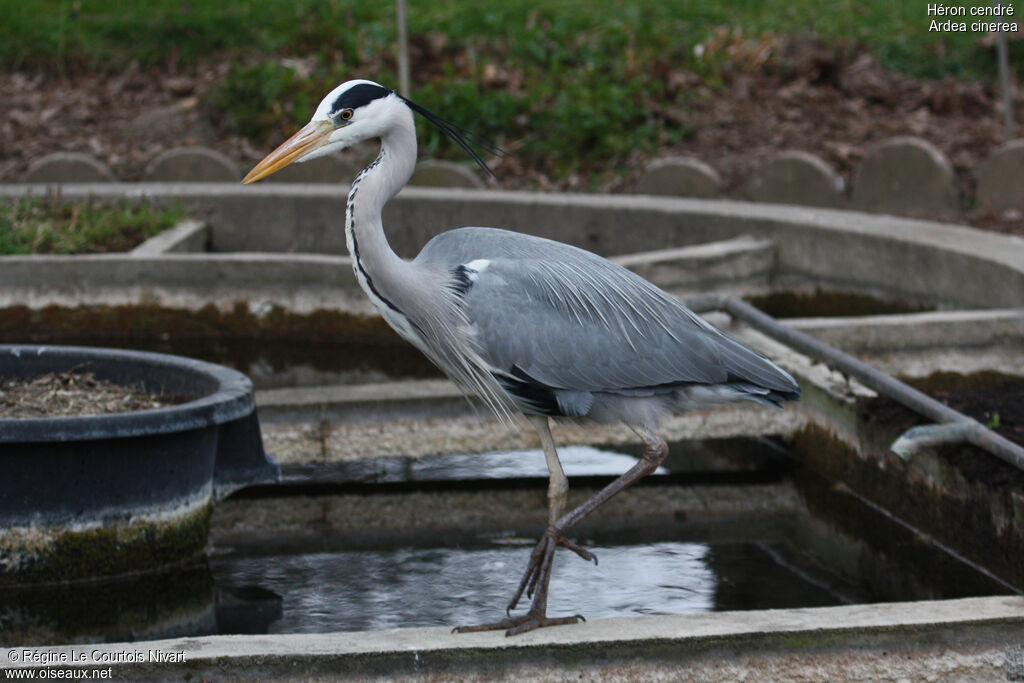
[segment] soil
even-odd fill
[[[987,426],[1010,441],[1024,446],[1024,378],[991,371],[987,371],[968,375],[940,371],[922,379],[908,380],[909,384],[947,405]],[[949,462],[969,481],[1024,485],[1024,474],[975,446],[964,444],[950,444],[937,447],[937,454]],[[878,397],[862,401],[859,408],[863,420],[891,428],[897,434],[915,426],[928,423],[927,419],[886,397]]]
[[[5,380],[0,383],[0,418],[32,418],[61,417],[120,413],[159,408],[189,401],[191,397],[182,397],[151,394],[136,387],[118,385],[95,377],[92,373],[71,370],[59,373],[49,373],[30,380]]]
[[[931,141],[951,159],[966,208],[974,189],[974,170],[1005,140],[997,87],[951,80],[917,80],[882,68],[869,52],[827,46],[813,39],[794,39],[773,44],[773,57],[727,71],[721,86],[707,86],[697,74],[670,71],[652,76],[675,84],[688,100],[684,107],[648,102],[653,115],[692,132],[681,144],[652,153],[637,153],[625,162],[632,174],[598,173],[599,180],[577,177],[557,180],[511,156],[497,170],[502,188],[518,189],[623,191],[629,187],[645,164],[655,157],[679,154],[695,156],[711,164],[724,177],[727,197],[743,198],[744,184],[752,169],[786,149],[815,153],[834,166],[850,186],[854,170],[870,146],[895,135],[916,135]],[[231,133],[203,106],[211,86],[227,74],[229,62],[179,68],[173,64],[146,70],[132,64],[120,75],[76,74],[58,76],[17,72],[0,74],[5,106],[0,109],[0,181],[13,181],[25,171],[31,161],[57,150],[90,153],[109,165],[120,180],[140,181],[147,162],[167,148],[184,145],[207,145],[247,166],[260,160],[279,140],[259,145]],[[968,212],[965,222],[980,227],[1024,236],[1024,215],[1014,211],[998,214]],[[1024,111],[1024,90],[1016,88],[1016,111]]]
[[[829,291],[816,287],[813,292],[780,291],[744,297],[748,302],[763,312],[777,318],[852,316],[862,316],[913,313],[934,309],[904,301],[854,293]]]

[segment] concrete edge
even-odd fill
[[[773,251],[775,246],[773,240],[744,235],[735,238],[689,246],[633,253],[612,257],[608,259],[627,268],[654,263],[662,263],[668,261],[689,260],[719,259],[731,256]]]
[[[261,409],[306,405],[312,402],[319,403],[347,403],[360,404],[387,401],[412,401],[459,397],[463,395],[453,382],[436,378],[435,380],[408,380],[358,385],[338,385],[303,388],[284,388],[263,390],[257,401],[257,406]]]
[[[204,289],[216,284],[238,288],[256,284],[261,291],[272,289],[292,290],[297,283],[310,283],[320,287],[354,288],[356,284],[351,268],[351,260],[349,256],[233,252],[229,253],[176,253],[156,252],[155,248],[148,253],[63,255],[0,256],[0,288],[38,288],[55,291],[64,288],[149,286],[154,287]],[[105,293],[99,290],[93,298]]]
[[[931,348],[942,349],[1014,344],[1024,342],[1024,309],[934,312],[849,318],[815,318],[789,319],[785,323],[845,349],[871,352],[910,348],[917,350]],[[442,379],[432,380],[408,380],[356,385],[338,385],[258,390],[256,396],[256,403],[262,417],[267,418],[314,408],[321,412],[344,413],[365,413],[422,411],[441,402],[448,408],[454,403],[463,402],[468,411],[471,405],[452,382]]]
[[[43,669],[48,665],[32,660],[28,653],[37,651],[88,668],[111,668],[113,677],[149,678],[178,676],[197,671],[214,671],[221,676],[264,674],[287,667],[294,674],[299,666],[304,673],[325,668],[351,676],[384,664],[390,675],[429,673],[425,666],[486,668],[515,666],[568,656],[580,664],[594,657],[610,658],[659,656],[679,659],[741,642],[746,651],[781,649],[788,651],[903,644],[910,632],[919,640],[929,633],[990,627],[1019,633],[1024,623],[1024,596],[999,596],[938,601],[887,603],[834,607],[611,618],[535,631],[510,638],[498,631],[454,635],[448,626],[365,632],[342,632],[317,634],[233,635],[178,638],[143,642],[53,646],[7,649],[0,656],[0,668]]]
[[[611,209],[626,209],[685,214],[695,217],[730,217],[760,221],[785,222],[831,232],[842,231],[953,249],[998,262],[1024,273],[1024,239],[955,224],[856,211],[727,200],[678,198],[650,195],[608,195],[450,188],[406,187],[399,193],[398,198],[482,204],[504,203],[509,205]],[[258,197],[287,197],[296,196],[337,200],[344,198],[347,188],[333,184],[315,185],[264,184],[244,187],[235,183],[82,183],[60,185],[64,198],[165,198],[252,199]],[[0,184],[0,198],[45,195],[52,184]]]
[[[440,228],[499,223],[503,226],[612,254],[640,250],[620,246],[623,239],[657,248],[652,236],[669,236],[678,244],[745,234],[774,239],[778,245],[777,282],[787,278],[819,282],[837,288],[883,293],[922,302],[975,308],[1024,306],[1024,239],[957,225],[854,211],[725,200],[692,199],[645,195],[603,195],[446,188],[406,187],[388,206],[391,241],[400,254],[409,255]],[[176,202],[211,219],[214,247],[222,252],[241,251],[259,243],[271,251],[344,252],[340,218],[344,210],[345,186],[269,184],[243,187],[233,183],[99,183],[62,185],[63,198],[145,199],[158,204]],[[48,184],[0,186],[0,198],[45,194]],[[912,258],[919,267],[908,271],[905,264]],[[273,224],[272,234],[263,228]]]
[[[448,379],[431,380],[408,380],[358,385],[333,385],[309,387],[270,389],[257,392],[256,405],[263,423],[292,419],[308,419],[311,413],[324,418],[342,419],[351,417],[384,419],[405,416],[422,418],[436,415],[455,416],[485,410],[477,399],[467,397]]]
[[[204,222],[186,219],[180,222],[175,226],[148,239],[127,254],[134,257],[148,257],[164,255],[170,253],[188,253],[205,252],[209,236],[209,226]]]
[[[871,352],[980,347],[999,345],[1012,345],[1024,343],[1024,309],[1009,309],[939,311],[916,313],[852,317],[787,319],[786,324],[849,352]]]
[[[285,299],[294,297],[296,285],[344,288],[355,291],[358,284],[353,273],[349,256],[300,253],[241,252],[219,253],[204,252],[196,247],[207,240],[208,225],[200,222],[187,221],[152,238],[127,254],[41,255],[0,256],[0,287],[35,288],[45,290],[76,289],[76,303],[103,303],[106,293],[103,288],[144,286],[157,290],[205,291],[213,285],[235,287],[257,286],[262,297],[278,290]],[[711,243],[688,247],[653,251],[619,257],[623,265],[637,271],[647,271],[653,266],[669,267],[686,275],[686,283],[693,284],[707,278],[728,283],[748,282],[759,276],[768,277],[772,253],[770,241],[747,239]],[[648,273],[659,286],[676,286],[678,278],[663,270]],[[760,256],[763,263],[751,264],[743,260],[751,256]]]

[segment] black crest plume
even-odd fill
[[[478,149],[496,156],[502,156],[506,153],[494,143],[430,111],[406,98],[398,95],[413,111],[421,115],[442,131],[449,138],[461,147],[474,161],[480,168],[492,178],[496,177],[492,170],[488,167],[479,154]]]

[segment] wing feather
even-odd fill
[[[529,380],[562,392],[600,392],[637,396],[668,392],[681,385],[733,385],[788,394],[798,390],[793,378],[769,360],[719,332],[672,297],[634,273],[590,252],[541,238],[487,228],[467,228],[440,234],[424,248],[417,260],[445,263],[451,269],[485,261],[487,266],[471,274],[472,285],[460,294],[465,318],[474,333],[474,344],[482,360],[497,372]]]
[[[735,377],[770,386],[778,383],[771,364],[711,328],[675,300],[632,273],[607,262],[586,271],[559,261],[494,259],[464,297],[468,319],[477,331],[482,354],[493,367],[508,370],[517,366],[534,379],[550,387],[579,391],[609,391],[685,383],[721,384]]]

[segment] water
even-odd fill
[[[419,459],[413,466],[413,472],[420,479],[495,479],[529,477],[548,478],[548,470],[544,452],[538,449],[502,451],[481,454],[453,454]],[[588,476],[618,476],[637,463],[635,457],[606,449],[572,445],[559,448],[558,456],[567,477]],[[653,474],[663,474],[667,471],[660,466]]]
[[[275,487],[253,487],[236,502],[251,516],[273,515],[276,507],[313,496],[337,517],[325,526],[318,505],[308,506],[308,520],[293,509],[284,528],[270,524],[257,536],[232,536],[231,526],[223,526],[209,558],[163,574],[68,585],[0,590],[0,644],[7,646],[128,641],[225,633],[305,633],[480,624],[502,619],[537,538],[522,538],[543,515],[512,521],[520,505],[542,505],[547,470],[541,451],[516,451],[287,468],[286,482]],[[581,524],[576,539],[600,559],[597,567],[560,548],[550,584],[549,615],[581,614],[589,618],[823,606],[895,600],[942,599],[1007,593],[1007,588],[804,468],[780,469],[779,445],[767,439],[687,441],[680,461],[666,460],[664,470],[630,491],[636,502],[648,494],[657,507],[635,506],[616,523]],[[570,446],[561,450],[567,473],[593,487],[631,467],[636,458],[610,449]],[[433,522],[430,503],[420,509],[427,518],[421,530],[407,528],[390,510],[405,490],[428,494],[441,512]],[[458,505],[462,492],[490,488],[499,496],[489,510],[478,510],[454,526],[447,506]],[[368,535],[358,523],[348,524],[347,511],[393,522]],[[695,486],[705,472],[718,478]],[[323,533],[303,535],[315,527]]]
[[[281,483],[285,485],[370,483],[377,484],[408,482],[435,482],[474,481],[535,478],[547,482],[548,472],[545,455],[540,448],[482,453],[447,454],[425,457],[396,457],[317,464],[296,464],[283,466]],[[583,477],[618,476],[637,463],[637,458],[608,448],[597,448],[589,446],[566,446],[559,449],[559,459],[567,477]],[[663,467],[658,467],[652,475],[663,475],[669,472]]]
[[[232,586],[257,585],[280,596],[281,616],[265,627],[272,633],[306,633],[392,629],[403,627],[468,625],[500,620],[528,561],[533,541],[512,538],[504,544],[475,548],[400,549],[391,551],[309,552],[283,556],[219,556],[210,562],[216,584]],[[830,590],[827,584],[778,561],[780,554],[773,545],[753,543],[721,544],[662,542],[639,546],[590,546],[600,561],[596,567],[561,549],[557,554],[550,587],[549,615],[582,614],[589,619],[657,614],[687,614],[722,610],[797,607],[845,604],[845,596]],[[525,610],[530,601],[523,599],[518,609]]]
[[[491,538],[468,534],[445,548],[425,538],[424,547],[377,547],[367,550],[338,549],[342,538],[327,536],[299,540],[268,534],[259,545],[215,546],[208,561],[161,575],[18,590],[0,590],[0,644],[7,646],[128,641],[234,633],[311,633],[480,624],[500,620],[524,570],[536,539],[501,535]],[[597,544],[578,539],[600,559],[597,567],[561,548],[556,555],[549,594],[549,615],[581,614],[590,619],[646,615],[824,606],[895,600],[938,599],[1005,593],[968,568],[941,556],[919,539],[891,539],[910,553],[914,565],[892,560],[887,549],[866,554],[860,541],[826,561],[814,549],[836,552],[836,542],[818,522],[770,514],[724,527],[718,522],[696,535],[717,540],[694,540],[695,530],[686,523],[645,526],[643,535],[662,535],[642,543],[637,532],[602,534]],[[854,576],[839,573],[830,561],[861,573]],[[529,608],[525,599],[516,613]]]

